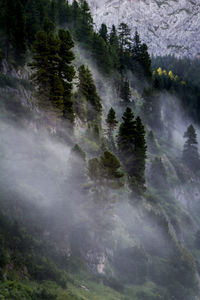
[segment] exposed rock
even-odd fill
[[[200,42],[199,38],[200,32],[200,5],[199,0],[120,0],[88,0],[93,14],[94,20],[98,28],[101,23],[106,23],[110,28],[113,23],[117,26],[122,22],[126,23],[131,27],[133,34],[136,28],[139,32],[143,41],[147,43],[150,51],[155,55],[166,55],[170,54],[178,56],[193,56],[200,57]]]

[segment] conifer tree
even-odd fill
[[[111,107],[107,115],[106,121],[108,128],[108,135],[110,139],[113,139],[113,132],[116,127],[118,123],[117,119],[116,118],[116,114],[113,108]]]
[[[34,70],[33,79],[36,83],[39,89],[40,101],[41,106],[47,111],[51,110],[52,108],[56,110],[57,115],[64,116],[65,119],[69,121],[69,124],[73,125],[74,118],[73,103],[71,99],[72,83],[75,73],[74,69],[71,63],[74,58],[73,52],[71,50],[73,43],[72,39],[68,31],[63,30],[59,30],[58,35],[54,35],[51,31],[50,33],[42,32],[37,33],[33,48],[33,61],[30,65],[33,70]]]
[[[187,130],[184,134],[184,138],[186,138],[187,139],[184,145],[183,153],[183,157],[182,158],[184,163],[190,168],[195,171],[195,172],[199,170],[200,166],[200,157],[199,159],[197,136],[195,129],[192,124],[189,126],[188,126]]]
[[[111,148],[114,152],[115,148],[115,145],[114,140],[113,133],[118,123],[118,122],[116,118],[116,114],[113,108],[111,107],[107,115],[106,121],[107,125],[107,132],[110,144],[111,144]]]
[[[134,115],[131,109],[128,106],[122,117],[123,122],[121,124],[119,128],[118,138],[117,141],[119,154],[122,161],[130,177],[131,175],[132,177],[132,170],[134,161],[135,141],[136,127],[136,123],[134,119]]]
[[[59,29],[58,35],[60,40],[59,54],[60,58],[59,65],[59,76],[62,80],[64,89],[63,98],[63,106],[64,104],[63,114],[64,118],[70,122],[72,124],[73,124],[75,116],[74,114],[74,110],[72,98],[72,82],[75,75],[75,71],[73,65],[71,65],[71,64],[75,57],[74,54],[71,49],[75,46],[74,45],[72,38],[68,30]]]
[[[26,21],[24,12],[23,7],[20,0],[2,0],[0,3],[0,22],[2,33],[2,44],[1,46],[4,51],[6,59],[14,58],[16,62],[23,65],[25,57],[26,51],[26,33],[25,29]]]
[[[95,84],[91,73],[89,69],[83,65],[81,65],[78,70],[79,72],[79,92],[81,96],[81,94],[86,97],[87,103],[87,120],[90,121],[97,121],[99,124],[102,109],[101,100],[97,92]]]
[[[133,40],[132,55],[132,68],[133,72],[135,72],[139,78],[146,77],[146,78],[151,77],[151,61],[150,56],[148,52],[148,48],[146,44],[142,44],[139,35],[136,29],[135,35]]]
[[[76,34],[78,40],[83,43],[87,46],[91,44],[92,39],[93,27],[93,19],[87,1],[83,0],[81,0],[80,3],[80,11],[79,18],[77,23],[77,27]]]
[[[109,73],[111,71],[112,67],[112,61],[109,50],[109,46],[101,36],[94,32],[92,42],[92,47],[93,57],[98,66],[101,71],[105,73]]]
[[[118,144],[119,154],[121,159],[128,174],[129,178],[130,187],[137,192],[143,191],[145,182],[145,178],[144,174],[145,170],[146,148],[145,133],[144,127],[139,116],[135,121],[134,116],[132,110],[128,107],[122,117],[123,121],[119,127],[118,140]]]
[[[146,151],[147,149],[145,137],[145,131],[144,126],[140,117],[138,116],[136,119],[136,125],[135,144],[135,152],[134,150],[135,158],[135,163],[133,176],[135,177],[137,182],[141,188],[144,188],[145,180],[145,169]]]
[[[127,24],[123,23],[121,23],[118,28],[118,33],[120,50],[119,53],[120,66],[119,70],[121,74],[122,74],[124,70],[129,64],[130,60],[131,48],[131,44],[132,40],[131,38],[130,29]]]
[[[130,104],[131,96],[131,92],[129,82],[126,78],[124,80],[123,78],[121,83],[120,90],[120,97],[123,101],[123,105],[127,105],[126,106]]]
[[[101,24],[101,26],[99,30],[99,35],[103,38],[106,43],[108,42],[108,32],[106,24],[102,23],[104,24]]]
[[[112,27],[109,37],[110,51],[114,68],[119,69],[120,63],[119,58],[120,50],[119,41],[116,28],[113,24]]]

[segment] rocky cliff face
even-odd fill
[[[180,56],[191,56],[200,57],[200,4],[199,0],[88,0],[90,6],[92,11],[95,23],[99,26],[101,23],[105,23],[110,27],[113,23],[117,26],[122,22],[126,23],[131,27],[133,34],[137,27],[143,41],[147,43],[150,51],[155,55],[165,55],[170,54]]]

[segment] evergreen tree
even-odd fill
[[[118,144],[119,154],[121,159],[128,174],[129,182],[130,186],[133,190],[137,192],[141,192],[144,188],[145,179],[144,174],[145,169],[146,149],[145,132],[144,127],[140,118],[138,116],[135,122],[134,117],[132,110],[128,107],[122,117],[123,122],[120,126],[118,136]]]
[[[120,49],[119,54],[120,66],[119,70],[121,74],[124,72],[125,68],[129,66],[130,61],[131,49],[131,44],[132,40],[131,38],[130,29],[127,24],[123,23],[121,23],[118,28],[119,45]]]
[[[150,89],[152,88],[148,88],[143,90],[143,98],[144,100],[142,109],[143,111],[143,115],[146,122],[155,132],[161,132],[163,128],[163,125],[161,113],[161,106],[160,95],[158,90]]]
[[[132,57],[132,69],[135,74],[136,72],[137,77],[141,78],[143,77],[147,77],[145,78],[151,77],[151,61],[150,56],[148,52],[148,48],[146,44],[142,44],[138,33],[136,30],[135,35],[133,40]]]
[[[13,57],[17,63],[21,64],[25,63],[24,62],[26,51],[26,30],[25,32],[26,21],[24,12],[23,7],[20,0],[2,0],[0,4],[0,10],[1,8],[0,17],[0,23],[2,31],[3,38],[1,47],[4,51],[6,59],[8,60]]]
[[[136,119],[136,125],[135,144],[134,156],[135,155],[134,171],[133,175],[136,179],[137,183],[138,183],[140,188],[144,188],[145,180],[145,169],[146,151],[147,149],[145,137],[145,130],[140,117],[138,116]]]
[[[120,97],[123,101],[123,105],[127,105],[126,106],[130,104],[131,96],[131,92],[129,82],[126,78],[124,79],[122,79],[120,87]]]
[[[57,115],[64,116],[65,119],[69,121],[69,124],[73,125],[74,117],[73,103],[71,97],[72,83],[75,73],[74,69],[71,63],[74,58],[73,52],[71,50],[73,43],[72,39],[68,31],[63,30],[59,30],[58,35],[54,35],[53,33],[40,32],[36,34],[36,39],[33,45],[33,61],[30,65],[34,71],[33,78],[38,87],[40,98],[40,104],[46,111],[55,110]]]
[[[64,89],[63,98],[63,106],[64,104],[63,114],[64,118],[69,121],[70,124],[73,124],[75,116],[74,114],[74,110],[72,98],[72,82],[75,75],[75,70],[73,66],[71,64],[75,57],[74,54],[71,49],[75,46],[74,45],[72,38],[68,30],[59,29],[58,35],[60,40],[59,54],[60,58],[59,65],[59,76],[62,80],[63,85]]]
[[[106,24],[102,23],[104,24],[101,24],[101,26],[99,30],[99,34],[101,38],[102,37],[107,44],[108,40],[108,32]]]
[[[93,34],[92,47],[93,57],[98,66],[101,71],[105,73],[109,73],[111,71],[112,67],[112,60],[110,55],[109,48],[108,44],[106,44],[105,40],[100,36],[96,33]]]
[[[134,158],[135,144],[136,124],[135,120],[134,119],[134,115],[131,109],[128,106],[122,117],[123,122],[121,124],[119,128],[118,138],[117,141],[119,153],[121,159],[129,176],[132,176],[133,170]]]
[[[116,28],[113,24],[112,27],[109,37],[110,51],[110,55],[111,55],[114,68],[119,69],[120,64],[119,59],[120,49],[118,37]]]
[[[79,72],[79,94],[85,96],[85,97],[87,101],[87,121],[97,121],[99,124],[102,109],[101,100],[97,92],[95,84],[91,73],[89,69],[83,65],[81,65],[78,70]]]
[[[184,138],[186,138],[187,139],[184,145],[183,154],[183,161],[187,166],[195,171],[195,172],[199,170],[200,166],[200,157],[199,159],[197,136],[195,129],[192,124],[191,126],[188,126],[187,130],[184,134]]]
[[[28,0],[25,7],[26,17],[26,28],[28,44],[31,45],[35,38],[36,33],[42,29],[42,25],[40,25],[44,23],[43,17],[40,16],[40,11],[38,7],[38,4],[36,0]],[[42,12],[42,7],[41,10]],[[45,19],[45,16],[44,17]]]
[[[111,143],[113,149],[115,148],[114,141],[113,133],[118,123],[117,119],[116,118],[116,114],[113,108],[111,107],[107,115],[106,121],[108,130],[107,129],[108,135],[108,137]]]
[[[76,38],[77,36],[78,41],[82,42],[86,46],[91,45],[93,30],[93,19],[91,15],[90,9],[87,2],[88,1],[82,0],[80,2],[80,12],[79,17],[77,21]]]

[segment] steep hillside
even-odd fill
[[[3,27],[0,34],[2,46],[0,72],[0,272],[0,299],[5,300],[151,300],[198,300],[200,293],[200,175],[198,98],[199,94],[197,81],[193,86],[190,74],[198,74],[198,68],[188,61],[182,60],[184,76],[173,60],[169,70],[159,58],[154,58],[155,69],[152,68],[147,45],[141,42],[138,32],[131,40],[127,24],[122,24],[118,31],[114,26],[109,32],[104,24],[98,32],[94,30],[93,22],[87,2],[72,2],[43,0],[9,1],[0,0]],[[24,30],[23,44],[20,48],[21,37],[16,34]],[[10,17],[15,20],[17,10],[19,18],[13,23],[9,23]]]

